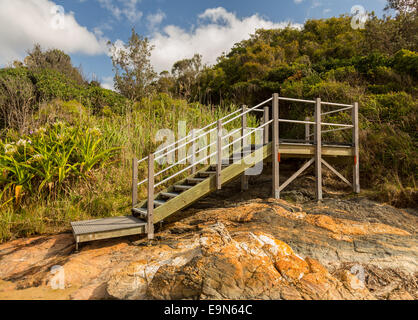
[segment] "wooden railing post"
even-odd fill
[[[305,140],[307,144],[310,140],[310,124],[305,124]],[[310,119],[311,118],[307,117],[306,116],[305,121],[310,121]]]
[[[321,99],[317,97],[315,107],[315,142],[316,146],[315,157],[315,164],[316,186],[316,191],[317,201],[321,201],[323,197],[322,192],[322,138],[321,111]]]
[[[353,139],[354,155],[353,178],[353,191],[356,193],[360,193],[360,184],[359,161],[359,121],[358,110],[359,106],[357,102],[353,105],[352,113],[353,131]]]
[[[279,96],[276,92],[273,96],[273,119],[272,142],[272,172],[273,178],[272,176],[273,197],[276,199],[280,199],[280,193],[279,189],[280,185],[279,176]]]
[[[196,143],[195,139],[196,137],[196,133],[194,129],[192,131],[192,153],[191,162],[193,166],[192,169],[192,174],[195,174],[196,172],[196,164],[195,166],[196,158]]]
[[[222,185],[221,177],[222,165],[222,122],[220,119],[217,124],[217,156],[216,175],[216,181],[217,189],[221,191]]]
[[[153,215],[154,209],[154,154],[150,154],[148,160],[148,193],[147,214],[147,227],[148,239],[150,240],[154,239],[154,219]]]
[[[269,140],[269,125],[266,125],[264,128],[264,143],[265,145],[268,144]],[[264,123],[262,124],[265,124],[269,122],[269,112],[270,108],[268,107],[264,107]]]
[[[134,208],[138,203],[138,160],[135,156],[132,161],[132,207]]]
[[[241,177],[241,191],[245,191],[248,190],[248,177],[244,172]],[[242,131],[242,137],[246,134],[247,124],[247,115],[248,114],[243,114],[241,119]],[[245,142],[247,138],[243,138],[245,139],[242,139],[242,147],[243,145],[241,161],[245,156],[245,155],[251,153],[249,152],[245,152],[245,148],[250,147],[251,149],[251,145],[247,146]],[[243,113],[247,112],[247,106],[244,105],[242,109],[243,109]]]

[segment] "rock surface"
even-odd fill
[[[320,205],[312,201],[299,206],[282,200],[257,199],[222,208],[191,208],[168,220],[152,242],[135,237],[102,241],[82,245],[80,253],[74,253],[74,242],[71,234],[17,240],[0,245],[0,299],[418,299],[417,266],[418,256],[416,230],[418,219],[416,214],[373,202],[363,198],[344,199],[327,199]]]

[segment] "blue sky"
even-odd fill
[[[281,27],[289,23],[299,26],[311,18],[325,18],[342,14],[350,14],[351,8],[356,5],[361,5],[369,12],[374,11],[378,16],[382,16],[386,0],[269,0],[247,1],[231,0],[225,1],[209,0],[205,1],[191,0],[34,0],[0,0],[0,40],[4,49],[0,53],[0,65],[4,65],[15,59],[24,57],[26,50],[32,47],[34,42],[39,42],[44,48],[58,47],[70,54],[75,65],[81,65],[85,74],[90,77],[94,75],[107,87],[111,87],[113,74],[111,61],[107,53],[106,42],[110,40],[120,45],[129,38],[133,26],[139,34],[149,37],[156,48],[153,54],[152,61],[157,71],[171,69],[172,63],[183,58],[190,57],[195,53],[203,54],[204,62],[209,64],[214,63],[217,56],[231,48],[234,43],[246,38],[258,28],[272,28]],[[51,25],[51,20],[58,22],[58,27]],[[55,5],[63,6],[63,11]],[[64,23],[61,28],[61,22],[60,17]]]

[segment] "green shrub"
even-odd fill
[[[21,131],[25,130],[30,120],[30,117],[34,110],[36,102],[36,97],[35,88],[30,78],[30,73],[24,68],[8,68],[4,69],[0,69],[0,130],[4,128],[15,128]]]
[[[410,75],[416,79],[418,79],[418,53],[416,52],[411,51],[407,50],[400,50],[395,54],[393,62],[393,67],[398,71],[405,74],[409,74]]]
[[[0,141],[0,171],[2,175],[0,179],[1,192],[0,197],[4,202],[15,200],[19,201],[23,195],[57,193],[63,191],[65,183],[80,178],[87,179],[91,178],[91,171],[96,167],[105,165],[114,154],[117,148],[103,149],[101,143],[102,139],[100,130],[96,128],[90,128],[83,126],[72,127],[58,121],[53,125],[37,129],[29,135],[21,136],[18,141]]]

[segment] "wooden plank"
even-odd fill
[[[193,140],[192,147],[192,153],[191,162],[193,166],[192,169],[192,174],[195,174],[196,172],[196,164],[195,166],[196,160],[196,149],[197,141],[195,141],[196,135],[196,131],[194,130],[192,130],[192,142]]]
[[[217,124],[217,160],[216,173],[216,177],[217,189],[221,191],[222,185],[221,179],[222,163],[222,122],[220,119]]]
[[[322,158],[322,163],[330,170],[336,175],[343,181],[351,187],[352,187],[352,184],[342,175],[334,168],[327,162],[323,159]]]
[[[212,175],[216,176],[217,172],[218,171],[208,171],[204,172],[200,172],[200,174],[198,175],[203,176],[210,176]]]
[[[353,191],[356,193],[360,193],[360,181],[359,160],[359,121],[358,110],[359,106],[357,102],[355,102],[352,110],[352,114],[353,126],[354,126],[353,131],[354,154],[353,176]]]
[[[279,163],[278,159],[279,151],[279,96],[276,92],[273,96],[273,121],[272,144],[272,176],[273,174],[272,181],[272,196],[276,199],[280,199],[280,195],[279,186],[280,185],[279,178]]]
[[[178,196],[180,194],[174,193],[163,192],[159,194],[161,194],[161,196],[168,198],[174,198]]]
[[[158,200],[154,200],[155,207],[156,206],[161,206],[165,204],[166,202],[167,201]]]
[[[148,211],[147,218],[147,229],[148,239],[154,239],[154,154],[150,154],[150,155],[148,159],[148,194],[147,209],[148,207],[147,213]]]
[[[147,209],[143,208],[134,208],[133,207],[132,212],[134,215],[134,216],[139,215],[139,218],[143,219],[147,219]]]
[[[193,188],[193,186],[179,185],[174,185],[174,189],[179,190],[184,190],[182,191],[187,190],[188,190],[192,188]]]
[[[128,229],[111,231],[94,233],[95,234],[89,234],[81,235],[77,236],[78,240],[78,243],[81,243],[90,241],[108,239],[127,236],[134,235],[144,234],[146,231],[146,226],[144,222],[144,225],[139,227]]]
[[[189,183],[196,183],[196,184],[201,182],[207,179],[203,178],[188,178],[187,181]]]
[[[210,165],[206,165],[206,166],[200,169],[196,174],[192,175],[189,176],[181,180],[170,186],[165,189],[162,190],[154,197],[157,198],[161,195],[162,192],[175,192],[175,190],[174,186],[177,185],[183,185],[187,184],[187,179],[194,178],[195,178],[201,174],[207,172],[207,170],[209,170],[211,166]],[[147,205],[147,199],[145,199],[136,206],[136,208],[144,208],[144,210],[148,210],[145,208]]]
[[[138,201],[138,160],[135,156],[132,161],[132,207],[134,207],[137,205]]]
[[[117,217],[105,218],[92,220],[72,222],[71,225],[74,235],[79,236],[85,234],[91,234],[100,232],[104,232],[120,230],[135,228],[135,227],[142,226],[145,222],[132,216],[119,216]]]
[[[314,156],[316,152],[316,146],[312,145],[306,145],[300,144],[302,145],[292,144],[279,144],[279,153],[283,155],[308,156],[309,157]],[[322,156],[341,156],[354,157],[354,147],[342,147],[338,146],[334,147],[330,146],[322,146]]]
[[[306,163],[293,175],[284,183],[280,186],[279,190],[280,192],[282,191],[292,182],[301,174],[315,162],[315,158],[313,158]]]
[[[174,213],[189,206],[201,198],[216,190],[217,189],[216,182],[216,177],[212,176],[211,178],[204,181],[179,195],[179,196],[167,202],[164,206],[156,208],[154,211],[154,223],[158,223],[159,221],[163,220]],[[221,174],[222,184],[227,183],[237,177],[250,167],[268,157],[271,155],[271,142],[268,145],[264,146],[262,152],[257,152],[253,159],[251,154],[247,156],[242,160],[231,165],[223,170]],[[249,162],[253,160],[253,163]]]
[[[245,191],[248,190],[249,185],[248,184],[248,176],[244,173],[241,177],[241,191]],[[241,136],[242,137],[246,134],[247,124],[247,114],[243,114],[241,118],[241,123],[242,127]],[[245,142],[246,137],[245,139],[242,139],[242,145],[244,149],[246,147]],[[243,106],[243,112],[245,113],[247,110],[247,106]]]
[[[321,162],[322,156],[322,136],[321,129],[322,131],[321,122],[322,122],[321,115],[321,98],[316,98],[315,111],[315,164],[316,188],[317,201],[321,201],[323,197],[322,192],[322,160]]]

